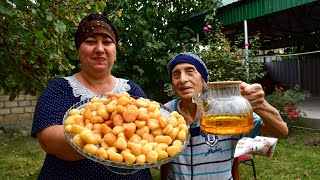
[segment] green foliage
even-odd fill
[[[221,31],[221,27],[220,23],[217,19],[213,19],[211,24],[212,28],[208,28],[204,30],[205,36],[205,41],[198,43],[196,47],[196,51],[201,54],[207,65],[209,71],[210,81],[242,80],[251,83],[255,82],[264,76],[266,72],[263,72],[263,64],[255,61],[253,57],[256,55],[257,51],[261,45],[259,35],[258,33],[253,39],[250,39],[249,64],[249,77],[247,77],[247,66],[245,61],[245,57],[239,54],[239,44],[243,44],[243,38],[239,37],[233,42],[229,41]]]
[[[2,60],[0,63],[0,83],[5,92],[10,94],[10,100],[13,100],[22,90],[26,94],[36,95],[42,92],[43,89],[49,80],[55,77],[71,74],[78,65],[77,55],[73,40],[73,36],[77,24],[85,14],[82,12],[87,12],[94,7],[100,7],[96,10],[102,11],[104,7],[102,2],[89,1],[85,0],[81,1],[67,1],[59,2],[39,0],[35,4],[30,1],[0,1],[0,57]]]
[[[271,105],[277,109],[278,109],[280,114],[283,118],[286,123],[287,123],[288,127],[292,127],[293,126],[295,121],[304,115],[304,114],[298,107],[299,102],[305,101],[304,100],[308,97],[310,97],[310,93],[305,90],[303,90],[297,85],[287,89],[285,90],[281,85],[280,87],[275,89],[275,90],[271,95],[267,96],[267,100],[269,103]]]
[[[202,0],[194,1],[184,0],[138,1],[134,0],[112,1],[76,0],[54,1],[37,0],[35,4],[30,1],[5,0],[0,2],[0,56],[1,60],[0,65],[0,86],[11,95],[10,100],[14,99],[21,91],[27,94],[37,95],[41,93],[48,81],[55,77],[70,75],[79,70],[79,64],[73,38],[77,25],[86,14],[94,12],[105,13],[114,23],[118,29],[120,41],[116,61],[113,72],[115,76],[131,79],[137,82],[151,98],[162,102],[167,101],[167,96],[164,92],[164,83],[168,81],[166,65],[172,53],[178,53],[195,42],[196,33],[186,26],[186,21],[194,14],[200,13],[205,9],[215,9],[220,1],[212,0]]]

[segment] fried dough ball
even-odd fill
[[[150,118],[147,112],[144,112],[139,109],[139,116],[138,114],[137,120],[146,121]]]
[[[177,136],[180,131],[181,130],[177,127],[173,128],[173,129],[170,134],[169,136],[174,140],[175,140]]]
[[[87,119],[91,120],[92,116],[91,110],[88,108],[87,110],[87,107],[84,111],[83,116],[86,120]]]
[[[84,126],[84,117],[81,115],[77,114],[72,116],[70,116],[74,118],[75,122],[74,123],[79,125]]]
[[[147,152],[146,156],[146,160],[148,163],[152,163],[157,161],[158,157],[158,154],[155,150],[151,150]]]
[[[113,122],[110,120],[106,121],[103,123],[105,124],[111,128],[113,129],[114,127]]]
[[[158,129],[153,130],[152,133],[153,136],[163,135],[163,129],[162,128],[158,128]]]
[[[124,127],[123,131],[125,136],[126,136],[126,138],[130,139],[132,137],[136,130],[136,126],[135,123],[126,123],[124,126]]]
[[[86,142],[81,139],[80,134],[76,134],[73,138],[72,141],[74,144],[81,148],[83,148],[86,144]]]
[[[148,126],[150,130],[154,130],[159,128],[160,126],[160,125],[157,119],[148,119],[147,123],[147,127]]]
[[[69,116],[64,122],[64,126],[71,125],[75,124],[75,120],[73,116]]]
[[[115,111],[117,111],[117,113],[123,115],[123,113],[125,109],[125,107],[120,105],[117,105]]]
[[[147,155],[147,153],[151,150],[153,150],[153,145],[149,143],[145,144],[144,144],[141,149],[141,153]]]
[[[136,120],[139,114],[139,111],[137,107],[133,105],[128,105],[128,107],[124,110],[123,114],[123,118],[125,122],[129,123],[132,122]]]
[[[111,161],[118,162],[123,162],[123,156],[121,154],[117,153],[111,153],[110,155],[109,153],[109,158]]]
[[[121,97],[117,99],[117,105],[126,106],[128,105],[130,101],[128,97],[124,96],[121,96]]]
[[[173,111],[170,113],[170,117],[173,117],[178,118],[182,116],[176,111]]]
[[[92,132],[94,135],[98,135],[100,138],[100,139],[104,136],[102,132],[99,130],[92,130]]]
[[[182,124],[185,125],[186,125],[186,122],[183,116],[182,116],[178,118],[177,117],[178,126]]]
[[[125,132],[122,132],[118,134],[117,137],[117,138],[121,138],[120,137],[126,140],[126,143],[128,139],[126,137],[124,133]]]
[[[140,107],[139,110],[139,112],[148,113],[148,109],[143,107]]]
[[[117,101],[115,100],[113,100],[107,104],[106,107],[108,112],[111,113],[115,111],[117,105]]]
[[[169,156],[167,151],[160,148],[155,148],[154,150],[156,151],[158,155],[157,160],[161,160],[164,159],[169,157],[167,156]]]
[[[134,122],[137,128],[141,129],[142,128],[145,126],[146,126],[147,122],[145,121],[139,120],[138,120],[134,121]]]
[[[84,129],[80,134],[81,139],[87,143],[88,144],[93,144],[95,145],[99,143],[98,141],[92,132],[93,131],[87,130],[89,129]]]
[[[178,139],[183,142],[183,140],[184,142],[187,136],[186,131],[184,130],[180,130],[180,131],[177,136],[177,140]]]
[[[178,126],[180,130],[185,130],[187,135],[189,130],[189,129],[187,125],[185,124],[179,124],[179,126]]]
[[[172,157],[178,154],[181,150],[182,149],[178,146],[169,146],[167,150],[168,153],[170,157]]]
[[[104,119],[100,116],[92,116],[91,121],[89,121],[93,124],[103,123],[104,121]],[[94,112],[96,112],[95,110]]]
[[[90,122],[86,124],[85,127],[86,129],[93,130],[93,124]]]
[[[148,143],[150,143],[146,140],[144,140],[142,139],[139,143],[143,146],[144,145]]]
[[[65,127],[64,128],[67,133],[72,133],[72,125],[65,125]]]
[[[114,117],[112,119],[114,126],[123,126],[124,122],[123,118],[121,114],[118,114],[114,115]]]
[[[145,126],[139,129],[137,129],[135,133],[141,137],[144,135],[142,134],[149,134],[150,130],[148,126]]]
[[[170,135],[173,129],[173,125],[172,124],[168,124],[163,130],[163,132],[162,130],[163,134],[168,135]]]
[[[77,109],[73,109],[69,111],[68,116],[79,115],[80,115],[80,110]]]
[[[132,164],[136,161],[136,157],[137,156],[133,155],[130,151],[128,152],[121,153],[123,157],[126,164]]]
[[[119,133],[123,132],[123,127],[121,126],[116,126],[112,129],[112,133],[115,135],[118,135]]]
[[[176,118],[174,117],[169,117],[168,119],[168,123],[173,125],[173,127],[177,127],[178,123]]]
[[[158,106],[156,103],[152,102],[151,102],[148,108],[149,113],[150,112],[154,112],[155,110],[160,107],[160,104],[159,107]]]
[[[100,126],[100,132],[104,133],[102,134],[112,133],[112,129],[104,123],[103,122]]]
[[[111,147],[109,145],[103,138],[100,143],[101,147],[102,147],[107,150],[108,149]]]
[[[154,140],[156,141],[154,142],[160,143],[164,143],[168,145],[170,145],[172,142],[172,138],[170,136],[160,135],[161,136],[156,136]]]
[[[123,150],[127,148],[127,143],[125,139],[121,137],[119,138],[114,142],[113,146],[117,148],[118,149]]]
[[[177,146],[181,148],[182,148],[183,143],[181,143],[183,142],[179,140],[175,140],[174,142],[173,140],[172,146]]]
[[[168,124],[168,119],[163,116],[159,116],[157,119],[161,127],[161,128],[165,128]]]
[[[102,117],[105,121],[106,120],[109,119],[110,115],[108,111],[107,110],[106,105],[102,107],[101,107],[96,111],[98,116]]]
[[[104,138],[104,141],[108,143],[109,146],[114,146],[114,144],[117,139],[117,137],[112,133],[107,133],[106,135],[105,133],[103,140]]]
[[[136,163],[139,164],[144,164],[146,161],[146,155],[142,154],[141,154],[137,156],[136,157]]]
[[[95,124],[93,124],[93,129],[91,130],[96,130],[100,131],[101,125],[102,124],[97,123]]]
[[[98,147],[96,145],[92,144],[86,144],[83,148],[83,150],[93,155],[95,155],[98,149]]]
[[[107,153],[110,157],[110,154],[117,153],[118,152],[116,148],[115,147],[111,147],[107,149]]]
[[[139,107],[149,108],[148,107],[150,106],[151,102],[149,99],[142,98],[138,98],[136,101],[136,105]]]
[[[168,144],[164,143],[158,143],[155,148],[159,148],[163,150],[167,150],[168,146],[169,148]]]
[[[104,159],[108,159],[108,157],[107,150],[105,148],[101,147],[100,147],[97,151],[96,153],[99,158]]]
[[[136,156],[140,155],[142,152],[141,148],[142,150],[142,145],[137,143],[130,142],[129,141],[128,146],[130,149],[132,154],[134,154]]]
[[[141,141],[141,137],[139,135],[135,134],[134,133],[128,141],[130,142],[139,143]]]
[[[142,139],[147,140],[149,142],[153,142],[154,140],[154,136],[151,134],[146,134],[148,133],[144,134],[143,133]]]

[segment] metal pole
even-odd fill
[[[247,78],[247,82],[249,82],[249,59],[248,46],[249,48],[248,37],[247,22],[248,21],[244,20],[244,32],[245,48],[245,54],[246,70]]]

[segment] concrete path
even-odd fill
[[[301,119],[298,123],[297,121],[297,125],[306,126],[306,127],[320,129],[320,96],[314,96],[307,98],[305,101],[301,102],[299,106],[298,106],[302,111],[306,113],[306,117]]]

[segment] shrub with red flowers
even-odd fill
[[[286,89],[284,89],[281,85],[280,87],[276,87],[274,92],[271,95],[267,96],[267,101],[274,107],[279,110],[280,114],[289,127],[291,127],[294,125],[295,121],[301,117],[305,116],[305,113],[303,112],[298,108],[298,104],[303,101],[308,97],[311,95],[308,91],[304,90],[301,89],[300,86],[297,85],[290,88]]]

